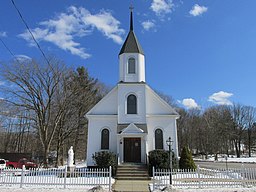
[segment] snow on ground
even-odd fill
[[[0,191],[3,192],[84,192],[89,191],[84,189],[86,188],[65,188],[67,189],[61,188],[17,188],[11,187],[9,188],[0,186]],[[256,192],[256,188],[243,188],[245,189],[237,188],[213,188],[209,189],[175,189],[174,192]],[[107,190],[105,191],[107,192]]]
[[[7,186],[0,185],[0,192],[88,192],[91,187],[88,186],[79,188],[74,188],[74,187],[63,189],[65,188],[56,188],[44,186],[39,186],[35,187],[35,186],[19,188],[19,185],[7,187]],[[199,189],[175,189],[174,192],[256,192],[256,188],[219,188]],[[252,163],[256,163],[256,157],[252,157],[250,158],[246,157],[238,158],[232,157],[228,157],[227,159],[224,157],[218,157],[218,162],[229,162]],[[77,167],[84,167],[86,166],[86,162],[82,162],[77,165]],[[215,161],[214,158],[215,157],[211,157],[206,160],[204,159],[203,161]],[[199,158],[195,158],[194,160],[202,161],[203,160]],[[114,179],[112,179],[112,184],[114,181]],[[106,192],[108,191],[107,189]]]
[[[175,191],[179,192],[256,192],[256,188],[248,188],[244,189],[234,188],[229,189],[231,188],[222,188],[224,189],[218,188],[213,188],[211,189],[190,189],[178,190]]]
[[[13,187],[8,188],[4,187],[3,189],[0,185],[0,191],[3,192],[87,192],[88,190],[89,189],[81,188],[65,188],[67,189],[61,188],[30,188],[32,187],[26,188],[11,188]],[[108,191],[107,189],[106,192]]]
[[[227,160],[223,155],[222,157],[218,157],[218,162],[227,162],[225,161],[229,162],[244,163],[256,163],[256,157],[243,157],[239,158],[233,157],[232,156],[227,158]],[[209,157],[208,159],[194,158],[194,160],[201,161],[215,161],[215,158],[213,157]]]

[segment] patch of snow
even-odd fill
[[[256,157],[243,157],[239,158],[233,157],[228,157],[227,159],[224,157],[218,157],[218,162],[224,162],[228,161],[226,162],[246,163],[256,163]],[[207,159],[194,158],[194,160],[199,161],[215,161],[215,158],[213,157],[211,157]]]
[[[2,187],[0,184],[0,191],[3,192],[88,192],[91,188],[86,187],[80,188],[65,188],[67,189],[61,188],[51,188],[43,187],[41,186],[40,188],[30,187],[19,188],[17,187]],[[107,190],[105,190],[105,192],[109,191]]]
[[[28,187],[20,188],[16,186],[17,187],[2,187],[0,184],[0,191],[3,192],[87,192],[90,190],[87,188],[65,188],[67,189],[61,188],[49,188],[45,187],[35,188]],[[173,192],[217,192],[215,191],[222,192],[256,192],[256,188],[220,188],[202,189],[179,189],[173,188]],[[109,190],[105,190],[106,192]],[[153,191],[156,192],[158,191]]]

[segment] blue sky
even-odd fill
[[[62,60],[71,67],[75,68],[82,65],[88,68],[91,75],[110,86],[114,86],[118,81],[118,54],[129,30],[129,8],[131,1],[134,6],[134,29],[137,37],[144,50],[146,61],[146,82],[154,89],[170,95],[186,108],[207,107],[217,104],[225,104],[230,105],[235,102],[256,107],[255,73],[256,69],[256,0],[250,0],[194,0],[137,0],[130,1],[110,0],[46,0],[42,1],[24,0],[14,0],[15,3],[46,55],[53,55]],[[17,57],[42,58],[41,54],[33,42],[13,5],[11,0],[1,0],[0,5],[0,38]],[[0,62],[7,62],[13,58],[0,41]]]

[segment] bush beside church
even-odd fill
[[[112,153],[114,152],[104,151],[98,151],[100,152],[95,152],[92,157],[94,161],[97,166],[97,167],[102,168],[109,168],[111,165],[112,169],[112,174],[115,174],[117,166],[117,159],[116,154]]]

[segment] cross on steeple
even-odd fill
[[[131,4],[129,8],[131,12],[132,12],[132,11],[134,8],[132,4]]]

